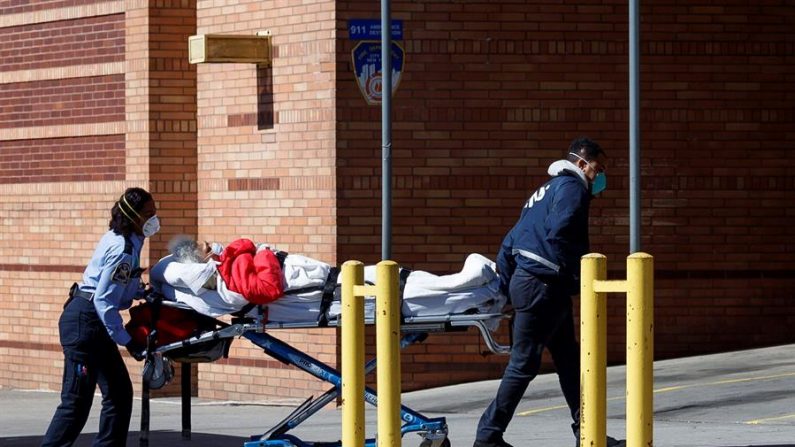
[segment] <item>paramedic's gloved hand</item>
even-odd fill
[[[146,348],[132,340],[126,344],[125,347],[130,354],[136,361],[140,361],[144,360],[146,353]]]
[[[141,283],[134,297],[132,298],[135,300],[145,300],[147,296],[151,291],[151,288],[150,288],[148,283]]]

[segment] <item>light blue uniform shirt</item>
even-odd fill
[[[112,339],[119,345],[125,345],[132,339],[124,327],[120,311],[130,308],[134,297],[140,294],[140,273],[136,274],[140,264],[140,254],[144,240],[143,236],[135,234],[128,236],[132,246],[125,254],[125,237],[110,230],[102,237],[84,273],[80,290],[86,292],[94,294],[93,302],[97,313]]]

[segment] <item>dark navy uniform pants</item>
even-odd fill
[[[59,320],[59,331],[65,357],[61,400],[44,438],[42,446],[70,446],[76,440],[87,420],[94,396],[95,389],[98,384],[103,398],[98,432],[94,441],[93,446],[125,446],[132,410],[133,393],[131,381],[118,349],[98,317],[92,302],[80,297],[70,298]]]
[[[513,337],[510,359],[501,381],[496,397],[483,414],[479,422],[476,437],[477,441],[500,441],[529,384],[539,371],[544,348],[549,349],[559,378],[560,385],[574,421],[572,427],[576,434],[579,429],[579,381],[580,377],[579,346],[575,338],[571,298],[566,293],[564,288],[546,284],[522,269],[517,269],[510,280],[510,293],[515,312],[513,327]]]

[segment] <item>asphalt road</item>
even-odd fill
[[[665,447],[795,447],[795,344],[762,349],[655,362],[654,444]],[[180,408],[178,399],[157,399],[152,401],[152,415],[150,445],[197,447],[228,445],[240,446],[252,435],[262,433],[291,411],[291,407],[266,403],[232,403],[194,399],[192,407],[192,439],[185,441],[180,436]],[[514,446],[574,446],[574,440],[569,427],[570,421],[555,374],[540,376],[531,384],[505,437]],[[407,393],[403,397],[403,404],[430,417],[446,417],[449,428],[449,437],[453,447],[471,446],[477,420],[496,392],[498,381],[494,380]],[[0,389],[0,447],[38,446],[59,399],[57,393],[49,392]],[[608,371],[608,434],[618,438],[625,436],[624,367],[611,367]],[[321,411],[291,432],[304,440],[332,442],[341,438],[340,411],[331,409]],[[97,429],[100,400],[96,398],[92,414],[76,446],[89,446]],[[404,435],[403,446],[419,445],[420,439],[414,432]],[[371,409],[367,412],[368,436],[374,435],[375,412]],[[136,400],[132,429],[139,427],[140,400]],[[138,431],[130,432],[128,446],[138,446]]]

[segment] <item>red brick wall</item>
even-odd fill
[[[148,145],[150,161],[147,167],[152,191],[158,201],[158,213],[164,223],[164,228],[155,240],[150,259],[152,264],[166,254],[168,241],[176,234],[196,234],[198,201],[196,186],[198,163],[197,151],[196,96],[196,67],[189,64],[186,41],[196,32],[196,1],[167,0],[159,2],[157,8],[150,8],[148,32],[149,43],[148,96],[150,129]]]
[[[607,192],[592,204],[592,250],[608,255],[612,278],[622,277],[628,248],[628,181],[627,2],[452,2],[393,2],[393,18],[404,20],[405,69],[393,105],[393,258],[412,267],[443,273],[459,269],[467,252],[480,252],[493,258],[506,231],[513,225],[527,196],[544,180],[546,168],[576,136],[587,135],[599,141],[611,156]],[[783,168],[794,144],[793,125],[793,32],[786,27],[795,17],[795,10],[779,2],[734,1],[716,6],[680,1],[656,1],[642,4],[642,96],[643,250],[655,256],[657,272],[657,358],[792,342],[795,248],[781,233],[793,215],[784,204],[795,200],[794,183]],[[339,3],[340,50],[338,58],[339,259],[355,257],[374,263],[380,252],[380,107],[367,106],[354,82],[346,23],[349,18],[379,18],[378,4],[351,1]],[[475,355],[458,353],[472,348],[475,338],[433,337],[404,358],[404,388],[498,376],[499,366],[489,363],[480,375],[464,365],[484,365]],[[623,361],[624,297],[611,295],[611,362]]]
[[[0,94],[0,123],[0,128],[9,128],[104,122],[122,120],[124,115],[124,82],[122,74],[110,76],[31,82],[8,84]]]
[[[26,140],[0,141],[0,183],[21,183],[77,181],[102,181],[122,179],[124,175],[124,135],[109,135],[105,136]],[[91,172],[85,172],[84,166],[92,166]]]
[[[3,241],[0,254],[5,261],[0,266],[0,356],[0,386],[59,390],[63,360],[57,334],[57,322],[69,285],[79,278],[97,240],[107,227],[110,206],[124,186],[125,168],[124,106],[125,86],[121,64],[125,50],[118,30],[123,29],[124,14],[110,6],[97,6],[92,2],[38,2],[2,1],[0,7],[0,182],[0,237]],[[62,13],[73,20],[51,20]]]
[[[62,8],[100,3],[107,0],[5,0],[0,2],[0,9],[5,14],[19,14],[58,8]]]
[[[218,33],[252,35],[259,31],[271,30],[273,61],[271,68],[258,68],[252,64],[202,64],[198,66],[198,233],[201,238],[225,243],[240,237],[266,242],[289,252],[304,254],[336,264],[336,161],[334,92],[336,72],[334,61],[335,42],[334,1],[257,1],[250,0],[224,4],[199,3],[197,34]],[[265,396],[280,399],[304,398],[313,391],[325,390],[328,386],[293,368],[283,368],[248,342],[234,343],[230,360],[199,366],[200,396],[222,399],[249,400]],[[274,331],[275,336],[316,355],[329,364],[336,364],[337,343],[334,330]]]
[[[0,357],[0,386],[59,389],[61,356],[55,326],[66,287],[78,277],[107,222],[109,206],[126,186],[145,186],[155,193],[165,229],[146,246],[148,263],[158,260],[173,234],[184,233],[222,242],[243,236],[335,263],[354,258],[373,264],[380,256],[380,108],[366,105],[354,81],[346,22],[352,18],[379,18],[377,2],[231,2],[224,6],[201,1],[123,2],[49,1],[0,3],[0,52],[27,42],[37,50],[0,58],[0,96],[7,94],[0,120],[0,256],[10,261],[0,265]],[[393,258],[408,267],[442,273],[457,271],[470,251],[493,257],[529,193],[546,178],[545,169],[575,136],[586,134],[599,141],[610,154],[609,190],[593,204],[592,248],[609,256],[610,278],[622,278],[628,246],[627,161],[627,10],[625,2],[547,2],[393,2],[394,17],[404,22],[405,68],[394,103],[393,151],[394,185]],[[793,147],[793,9],[782,2],[733,1],[719,5],[659,0],[643,4],[642,45],[643,249],[656,257],[656,358],[792,342],[795,248],[786,236],[795,188],[786,170]],[[245,343],[235,343],[230,359],[198,368],[200,395],[220,399],[298,398],[327,386],[278,364]],[[403,355],[403,389],[499,377],[505,357],[483,357],[480,336],[473,332],[435,335]],[[207,33],[253,34],[263,29],[273,32],[273,68],[242,64],[186,65],[186,36]],[[335,330],[281,331],[275,335],[335,366],[338,354]],[[610,361],[623,360],[624,297],[610,296]],[[69,156],[92,168],[81,178]],[[60,57],[72,50],[89,56],[84,60]]]
[[[128,18],[128,41],[136,43],[127,47],[127,61],[143,60],[141,71],[134,76],[128,75],[128,115],[140,116],[141,124],[146,130],[139,135],[144,141],[139,143],[143,153],[142,159],[131,162],[140,166],[133,167],[148,179],[148,188],[156,199],[162,227],[160,232],[149,240],[148,260],[141,263],[151,266],[167,253],[168,241],[177,234],[196,234],[198,204],[196,182],[197,175],[196,68],[188,63],[187,39],[196,32],[196,0],[161,0],[156,3],[142,2],[142,8],[134,14],[148,17],[144,26],[129,26],[130,22],[141,23],[134,18]],[[180,372],[177,366],[177,379],[168,386],[156,392],[156,396],[180,394]],[[188,365],[192,370],[192,391],[197,394],[199,387],[197,365]],[[146,90],[137,90],[139,76]],[[145,47],[138,46],[139,38],[147,43]],[[135,102],[135,107],[130,107],[130,101]],[[139,377],[134,377],[134,382],[140,382]],[[138,115],[138,107],[144,110]],[[128,141],[136,137],[128,135]]]
[[[790,310],[792,303],[793,292],[792,275],[788,270],[771,271],[765,272],[766,277],[755,277],[738,272],[730,272],[710,278],[701,275],[688,279],[657,281],[657,304],[655,308],[656,354],[657,358],[668,358],[702,352],[719,352],[788,343],[792,343],[791,334],[787,329],[795,323],[795,317]],[[620,350],[621,346],[615,346],[615,350]]]
[[[119,14],[109,16],[91,17],[0,28],[0,42],[4,43],[0,49],[0,71],[7,71],[42,68],[54,65],[80,65],[124,60],[124,53],[118,50],[124,46],[124,15]]]
[[[0,366],[0,386],[60,390],[62,356],[57,333],[57,322],[68,286],[79,279],[99,237],[106,231],[110,207],[126,187],[139,185],[153,192],[165,228],[147,243],[141,264],[150,265],[163,254],[169,237],[176,233],[196,233],[196,70],[187,63],[187,37],[195,32],[196,14],[195,2],[163,1],[152,7],[145,1],[111,2],[22,2],[0,3],[0,37],[6,45],[0,73],[0,151],[0,239],[5,240],[0,254],[10,262],[0,264],[0,354],[6,359]],[[140,383],[140,364],[129,360],[130,373],[137,388]],[[20,290],[24,290],[25,300],[20,302]]]

